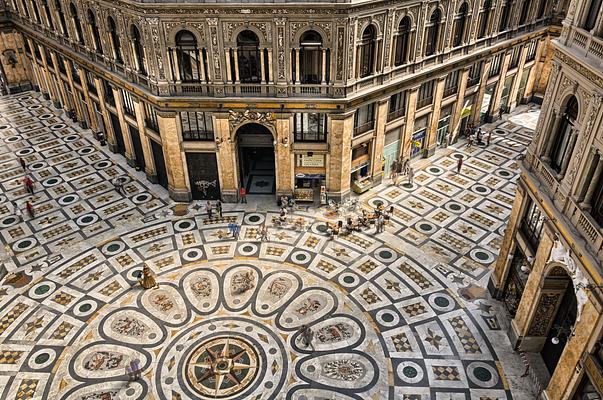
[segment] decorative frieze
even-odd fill
[[[229,110],[229,114],[228,119],[231,132],[233,132],[241,125],[248,122],[252,122],[268,126],[275,128],[276,120],[275,114],[270,112],[258,112],[247,109],[246,111],[240,112]]]

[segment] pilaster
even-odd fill
[[[120,91],[116,88],[112,87],[113,94],[115,101],[116,109],[118,118],[120,123],[122,135],[123,136],[125,151],[125,156],[126,160],[130,166],[135,166],[135,154],[134,152],[131,138],[128,124],[125,119],[124,112],[123,103]]]
[[[407,101],[407,110],[405,118],[406,122],[402,139],[400,142],[400,148],[399,155],[402,160],[408,159],[410,156],[410,149],[412,136],[414,129],[416,106],[418,95],[418,91],[420,86],[416,86],[409,89]]]
[[[329,141],[330,153],[328,157],[327,186],[328,196],[336,200],[340,200],[349,195],[350,190],[351,160],[351,142],[354,120],[354,112],[347,114],[335,114],[331,115],[330,120],[331,127],[329,137]]]
[[[176,201],[186,202],[190,201],[192,197],[190,189],[188,185],[188,172],[185,165],[184,158],[184,153],[179,136],[177,128],[176,112],[167,112],[157,110],[157,120],[159,127],[168,178],[168,191],[171,198]]]
[[[469,74],[469,68],[463,68],[460,73],[459,80],[460,80],[459,85],[457,96],[457,100],[455,104],[449,127],[449,131],[450,143],[455,143],[458,137],[461,117],[462,111],[464,106],[464,102],[465,92],[467,87],[467,83]]]
[[[227,113],[216,113],[214,121],[214,132],[217,145],[216,154],[222,199],[227,202],[236,202],[238,193],[239,169],[237,165],[236,148],[236,143],[231,139],[229,122]]]
[[[77,88],[75,86],[72,73],[72,69],[69,61],[63,58],[63,61],[65,68],[69,86],[70,86],[71,90],[73,108],[75,111],[80,126],[85,127],[82,123],[82,121],[85,121],[84,116],[79,99],[78,92]]]
[[[505,55],[499,76],[499,78],[494,91],[493,98],[490,103],[490,106],[488,112],[488,120],[493,120],[498,113],[500,106],[502,94],[505,84],[506,76],[512,55],[512,52],[507,52]]]
[[[103,124],[105,128],[105,132],[104,133],[108,143],[109,148],[114,154],[118,151],[117,147],[117,143],[113,129],[113,125],[112,124],[109,116],[109,112],[106,106],[104,85],[102,83],[100,78],[94,78],[94,81],[100,101],[99,102],[100,111],[103,119]]]
[[[294,187],[294,163],[290,145],[291,141],[290,134],[290,119],[287,115],[282,118],[278,118],[276,122],[276,142],[275,147],[276,177],[276,192],[277,196],[285,195],[292,196]]]
[[[139,99],[134,99],[134,103],[137,126],[142,147],[145,164],[145,173],[149,181],[155,183],[157,182],[157,176],[150,140],[146,134],[146,126],[144,120],[144,108],[142,103]]]
[[[51,57],[55,72],[56,72],[57,80],[56,84],[57,84],[58,93],[60,94],[61,102],[64,108],[65,107],[69,107],[69,103],[66,96],[64,87],[62,81],[61,73],[58,66],[58,61],[56,55],[53,53],[51,53]]]
[[[471,116],[469,122],[474,124],[478,123],[480,118],[481,106],[486,89],[489,72],[491,64],[491,59],[490,59],[484,63],[481,73],[478,91],[473,105]]]
[[[387,123],[387,117],[389,106],[389,98],[379,101],[377,105],[376,125],[375,132],[375,137],[373,141],[372,150],[371,173],[374,184],[379,184],[383,178],[382,167],[384,159],[383,156],[383,151],[385,139],[385,127]]]
[[[434,154],[437,146],[437,132],[441,111],[441,107],[443,96],[445,84],[446,76],[441,77],[437,78],[434,97],[433,110],[431,115],[431,119],[428,132],[427,143],[427,157],[428,157]]]
[[[527,45],[523,45],[521,50],[519,62],[517,70],[514,81],[509,94],[509,112],[513,110],[517,105],[517,97],[519,89],[523,75],[523,71],[524,69],[528,46]],[[523,99],[523,93],[522,96]]]

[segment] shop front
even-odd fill
[[[192,196],[193,199],[208,199],[215,200],[220,198],[220,186],[218,174],[217,162],[215,153],[194,153],[186,152],[186,160]]]
[[[395,129],[388,131],[385,136],[385,140],[383,152],[384,168],[384,178],[389,178],[391,174],[392,170],[392,166],[398,159],[399,150],[400,142],[401,128],[395,128]]]
[[[465,130],[468,125],[473,111],[475,95],[474,94],[469,96],[465,97],[461,111],[459,121],[458,135],[463,135]],[[452,127],[453,130],[456,127]]]
[[[509,111],[509,95],[513,84],[514,78],[516,76],[512,75],[514,76],[507,77],[505,81],[501,97],[500,106],[504,108],[506,113],[507,112]],[[492,110],[495,111],[499,111],[497,110]]]
[[[450,130],[450,124],[453,107],[452,104],[441,109],[440,116],[438,123],[436,141],[438,147],[447,147],[448,143],[447,137]]]
[[[315,202],[319,200],[321,188],[325,186],[326,176],[326,154],[318,154],[310,152],[295,155],[295,175],[294,198],[300,202]]]
[[[490,114],[497,110],[490,110],[491,104],[495,90],[496,84],[491,84],[493,85],[487,86],[484,94],[480,108],[480,124],[486,123]]]
[[[424,155],[424,149],[426,149],[427,131],[428,123],[429,119],[428,116],[424,116],[415,120],[414,131],[411,139],[410,154],[410,158],[416,158]]]
[[[357,146],[352,149],[351,174],[351,188],[356,193],[363,193],[370,189],[372,185],[372,178],[370,174],[370,149],[369,143],[364,143]]]
[[[518,105],[522,103],[524,101],[524,97],[525,91],[531,70],[532,67],[528,67],[523,70],[518,90],[517,95],[516,102]]]

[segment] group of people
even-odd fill
[[[399,159],[401,160],[396,160],[392,163],[391,168],[391,177],[393,185],[399,185],[399,176],[406,176],[409,185],[412,185],[414,181],[414,174],[415,176],[414,168],[410,164],[409,158],[405,160]]]
[[[491,132],[486,133],[482,131],[481,127],[476,128],[473,124],[469,124],[465,130],[464,135],[467,140],[467,148],[471,148],[475,141],[476,145],[485,145],[486,147],[490,145],[491,137]],[[484,136],[485,138],[485,144],[484,141]]]
[[[34,195],[34,182],[30,177],[26,175],[22,180],[24,186],[28,193],[32,196]],[[30,218],[35,218],[35,210],[32,203],[34,198],[31,198],[25,201],[25,208]],[[14,210],[14,214],[20,219],[22,218],[23,212],[21,208],[16,201],[13,204]],[[20,157],[19,162],[24,172],[27,172],[27,164],[25,160]]]
[[[355,218],[348,217],[345,224],[341,219],[335,223],[327,223],[327,232],[331,239],[332,239],[340,235],[346,235],[355,232],[360,232],[364,229],[369,229],[373,224],[375,227],[375,233],[381,233],[385,231],[385,226],[390,220],[394,212],[394,207],[390,205],[389,209],[385,209],[384,205],[380,205],[375,208],[373,212],[367,212],[366,210],[362,210],[362,215]]]
[[[205,207],[207,216],[208,216],[208,220],[213,218],[214,208],[214,204],[210,201],[208,200]],[[222,204],[220,200],[217,200],[215,204],[215,211],[219,218],[223,218],[223,211]]]

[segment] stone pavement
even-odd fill
[[[509,323],[500,303],[490,300],[484,288],[495,259],[512,203],[518,166],[515,162],[528,144],[539,110],[526,107],[494,127],[490,147],[451,147],[417,163],[414,184],[393,186],[387,181],[361,198],[364,206],[393,205],[395,213],[385,233],[375,234],[374,229],[329,240],[324,221],[335,218],[326,208],[298,210],[294,218],[303,218],[303,227],[272,225],[277,209],[252,201],[247,206],[226,204],[223,218],[207,219],[201,201],[185,206],[173,204],[162,187],[152,185],[91,137],[91,132],[77,127],[36,93],[0,98],[0,236],[5,249],[1,259],[10,273],[0,284],[0,398],[5,399],[319,399],[533,399],[519,356],[512,353],[505,331]],[[18,162],[19,155],[28,161],[28,172],[35,183],[35,218],[14,216],[14,203],[22,208],[29,197],[21,181],[25,174]],[[144,291],[136,284],[144,261],[154,273],[160,288]],[[129,383],[125,368],[134,359],[140,360],[142,378]],[[110,181],[120,175],[127,180],[125,195],[116,193]],[[242,225],[239,241],[227,235],[227,225],[232,221]],[[301,336],[302,325],[312,327],[313,339],[307,347]],[[269,225],[270,242],[259,241],[259,226]],[[466,158],[460,175],[456,173],[456,159],[462,154]]]

